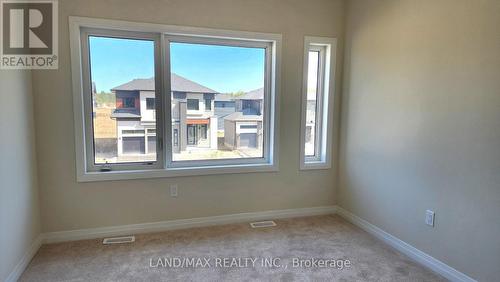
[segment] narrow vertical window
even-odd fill
[[[321,122],[320,115],[321,109],[320,105],[321,99],[321,92],[319,91],[321,86],[318,74],[319,75],[321,64],[320,56],[322,55],[320,50],[310,50],[308,53],[308,61],[307,70],[308,74],[307,78],[306,103],[306,120],[305,124],[306,128],[305,145],[304,149],[306,157],[313,157],[318,156],[319,144],[318,145],[320,139],[316,138],[316,134],[320,134],[320,126]]]
[[[155,110],[155,98],[146,98],[146,109],[149,110]]]
[[[330,67],[335,65],[332,61],[332,50],[335,46],[335,40],[327,38],[306,37],[304,48],[304,70],[302,104],[301,139],[301,146],[300,150],[301,158],[301,169],[328,168],[331,166],[331,145],[332,139],[330,119],[332,108],[330,89],[334,89],[330,86]]]
[[[211,111],[211,99],[205,99],[205,110],[207,111]]]

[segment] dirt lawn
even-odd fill
[[[117,138],[117,129],[116,120],[111,118],[111,114],[115,108],[108,107],[104,108],[105,107],[95,108],[94,125],[94,138]]]

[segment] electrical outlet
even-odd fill
[[[426,211],[425,223],[430,226],[434,227],[434,223],[435,213],[433,211],[429,210]]]
[[[178,196],[178,186],[177,184],[174,184],[170,185],[170,196],[175,198],[176,197]]]

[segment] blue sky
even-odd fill
[[[241,91],[248,91],[262,87],[264,83],[264,62],[265,54],[264,49],[179,43],[171,43],[171,68],[172,72],[222,93]],[[154,45],[152,41],[91,37],[89,41],[92,81],[94,81],[98,92],[104,91],[108,92],[112,88],[136,78],[151,78],[154,73],[153,59],[154,55]]]

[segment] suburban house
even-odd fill
[[[214,102],[215,111],[215,115],[219,118],[218,119],[222,121],[225,117],[235,112],[235,98],[233,95],[229,94],[218,94]],[[218,126],[218,130],[220,131],[224,131],[224,123],[219,121]]]
[[[204,148],[217,149],[217,118],[214,114],[214,99],[217,92],[178,75],[172,73],[171,77],[172,103],[172,139],[173,153],[178,153],[190,149]],[[116,108],[110,117],[117,120],[117,138],[118,156],[127,155],[154,155],[156,151],[156,122],[155,83],[153,78],[147,79],[135,79],[110,90],[116,95]]]
[[[263,116],[264,94],[263,87],[255,90],[248,92],[243,95],[235,97],[235,112],[224,117],[224,145],[231,149],[242,149],[246,148],[261,149],[263,140],[262,136],[263,132]]]

